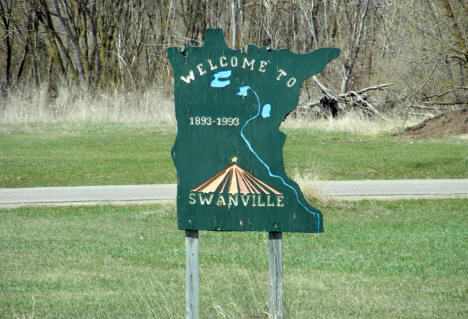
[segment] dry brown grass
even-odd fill
[[[356,112],[351,111],[338,118],[320,119],[315,120],[292,118],[288,117],[282,124],[282,127],[287,128],[305,128],[331,132],[347,132],[368,135],[376,135],[389,132],[395,132],[402,129],[402,128],[416,124],[422,120],[417,118],[404,119],[396,115],[386,115],[379,118],[370,118],[356,111]]]
[[[152,125],[175,127],[176,123],[173,99],[161,90],[156,88],[139,91],[122,92],[118,90],[102,92],[93,94],[68,87],[62,87],[58,89],[56,98],[49,99],[46,87],[44,86],[37,89],[28,90],[24,89],[10,92],[6,98],[0,102],[0,124],[13,125],[35,123],[120,123],[136,124],[149,123]],[[325,119],[295,118],[288,117],[282,124],[282,128],[303,128],[324,131],[346,132],[369,135],[376,135],[388,132],[397,132],[407,126],[413,125],[419,122],[421,118],[403,119],[398,116],[386,116],[379,118],[369,118],[356,111],[348,113],[338,118]]]
[[[4,101],[0,101],[0,124],[48,123],[73,122],[89,122],[136,123],[151,122],[155,124],[175,125],[175,119],[173,101],[160,91],[156,89],[150,89],[140,92],[122,92],[117,90],[92,94],[72,88],[63,87],[59,89],[56,99],[49,100],[45,86],[35,90],[17,90],[10,93]]]

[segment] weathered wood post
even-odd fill
[[[283,308],[283,277],[282,254],[282,232],[269,232],[269,257],[270,279],[270,312],[273,319],[284,319]]]
[[[177,206],[178,228],[186,231],[187,291],[187,318],[198,318],[198,230],[219,231],[266,231],[270,233],[269,249],[270,253],[270,306],[273,318],[283,318],[282,267],[282,232],[323,233],[322,214],[306,201],[298,185],[285,174],[282,152],[286,137],[278,128],[287,115],[296,107],[302,83],[309,77],[320,72],[329,62],[339,56],[339,50],[334,48],[322,48],[306,54],[296,54],[287,50],[277,50],[251,45],[240,50],[227,48],[221,29],[207,29],[202,47],[168,48],[168,56],[174,71],[174,95],[177,126],[177,137],[171,153],[177,172]]]
[[[199,256],[198,231],[187,230],[185,231],[186,251],[186,319],[199,319]]]

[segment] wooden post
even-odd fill
[[[199,259],[198,248],[199,250],[198,239],[198,230],[185,230],[186,246],[186,319],[198,319],[199,317],[199,262],[198,264]]]
[[[283,281],[282,270],[282,232],[269,232],[269,257],[270,279],[270,312],[273,319],[284,319],[283,310],[283,289],[282,285]]]

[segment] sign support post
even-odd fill
[[[269,232],[269,257],[270,279],[270,312],[273,319],[284,319],[283,308],[283,290],[282,257],[282,232]]]
[[[171,153],[177,172],[177,206],[178,228],[185,231],[186,243],[186,319],[199,319],[199,270],[198,231],[269,231],[270,303],[271,318],[283,319],[282,232],[323,233],[323,218],[321,212],[308,203],[298,184],[286,175],[282,153],[287,136],[278,129],[286,117],[297,105],[300,94],[301,84],[308,78],[318,73],[331,61],[339,56],[341,50],[334,48],[322,48],[303,54],[297,54],[285,49],[275,50],[262,46],[249,45],[241,50],[232,49],[227,46],[221,29],[207,29],[202,46],[172,47],[167,49],[169,60],[173,68],[175,113],[177,122],[177,135]]]
[[[199,319],[199,253],[198,230],[185,230],[186,252],[186,319]]]

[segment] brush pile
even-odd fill
[[[322,98],[318,100],[309,100],[298,105],[295,116],[298,116],[307,114],[314,118],[322,118],[337,117],[342,114],[351,110],[360,110],[364,114],[370,117],[380,117],[381,114],[373,104],[367,100],[367,92],[375,90],[381,90],[394,84],[390,83],[381,84],[365,88],[358,91],[351,91],[341,94],[336,94],[324,85],[314,76],[313,80],[323,94]]]

